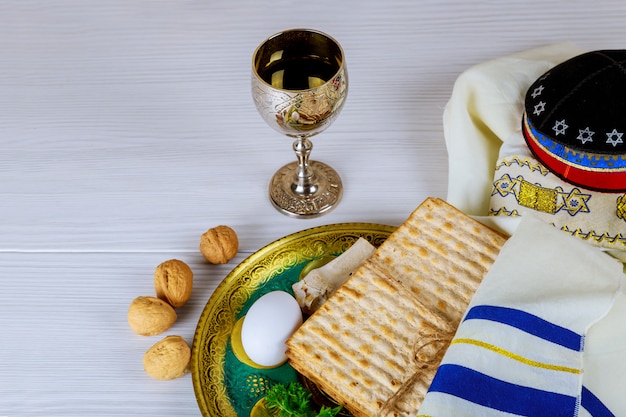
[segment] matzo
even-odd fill
[[[299,328],[287,342],[287,354],[292,366],[343,405],[356,416],[414,416],[425,395],[447,346],[480,282],[495,259],[506,238],[462,213],[442,200],[431,198],[425,200],[329,300]]]

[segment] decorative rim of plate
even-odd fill
[[[342,253],[359,237],[364,237],[376,246],[383,242],[397,227],[374,223],[356,222],[354,223],[339,223],[313,227],[287,235],[268,244],[250,255],[237,265],[218,285],[207,302],[199,318],[192,345],[191,371],[194,390],[197,402],[203,417],[239,417],[231,404],[224,383],[223,360],[231,331],[243,306],[260,286],[293,267],[329,255]]]

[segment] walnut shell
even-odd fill
[[[144,369],[147,374],[155,379],[166,380],[174,379],[182,376],[189,372],[189,365],[191,357],[191,349],[185,340],[180,336],[171,335],[166,337],[152,346],[144,355],[143,360]]]
[[[237,254],[238,248],[238,238],[236,232],[228,226],[221,225],[210,229],[201,236],[200,245],[200,250],[205,259],[211,263],[216,264],[225,264]]]
[[[190,267],[182,261],[176,259],[172,259],[159,264],[156,269],[154,275],[154,284],[157,298],[165,301],[175,308],[181,307],[186,304],[190,297],[192,292],[193,280],[193,273]]]
[[[148,336],[153,336],[162,333],[171,327],[177,319],[177,315],[173,307],[164,301],[158,298],[150,296],[141,296],[134,299],[131,303],[128,312],[128,322],[132,330],[139,335]]]

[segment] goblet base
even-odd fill
[[[269,190],[270,201],[278,211],[290,217],[297,218],[312,218],[320,216],[332,210],[339,202],[342,196],[343,188],[340,176],[333,168],[326,164],[318,161],[309,161],[308,166],[313,173],[312,178],[312,186],[308,187],[312,192],[301,192],[296,181],[298,169],[298,162],[293,162],[285,165],[276,172],[270,181]]]

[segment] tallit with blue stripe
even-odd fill
[[[419,411],[418,417],[483,417],[522,416],[545,417],[608,417],[614,415],[595,394],[583,386],[585,335],[590,326],[607,314],[621,285],[622,265],[600,250],[577,240],[532,217],[524,219],[507,243],[476,293],[442,361]],[[564,251],[568,257],[554,256]]]

